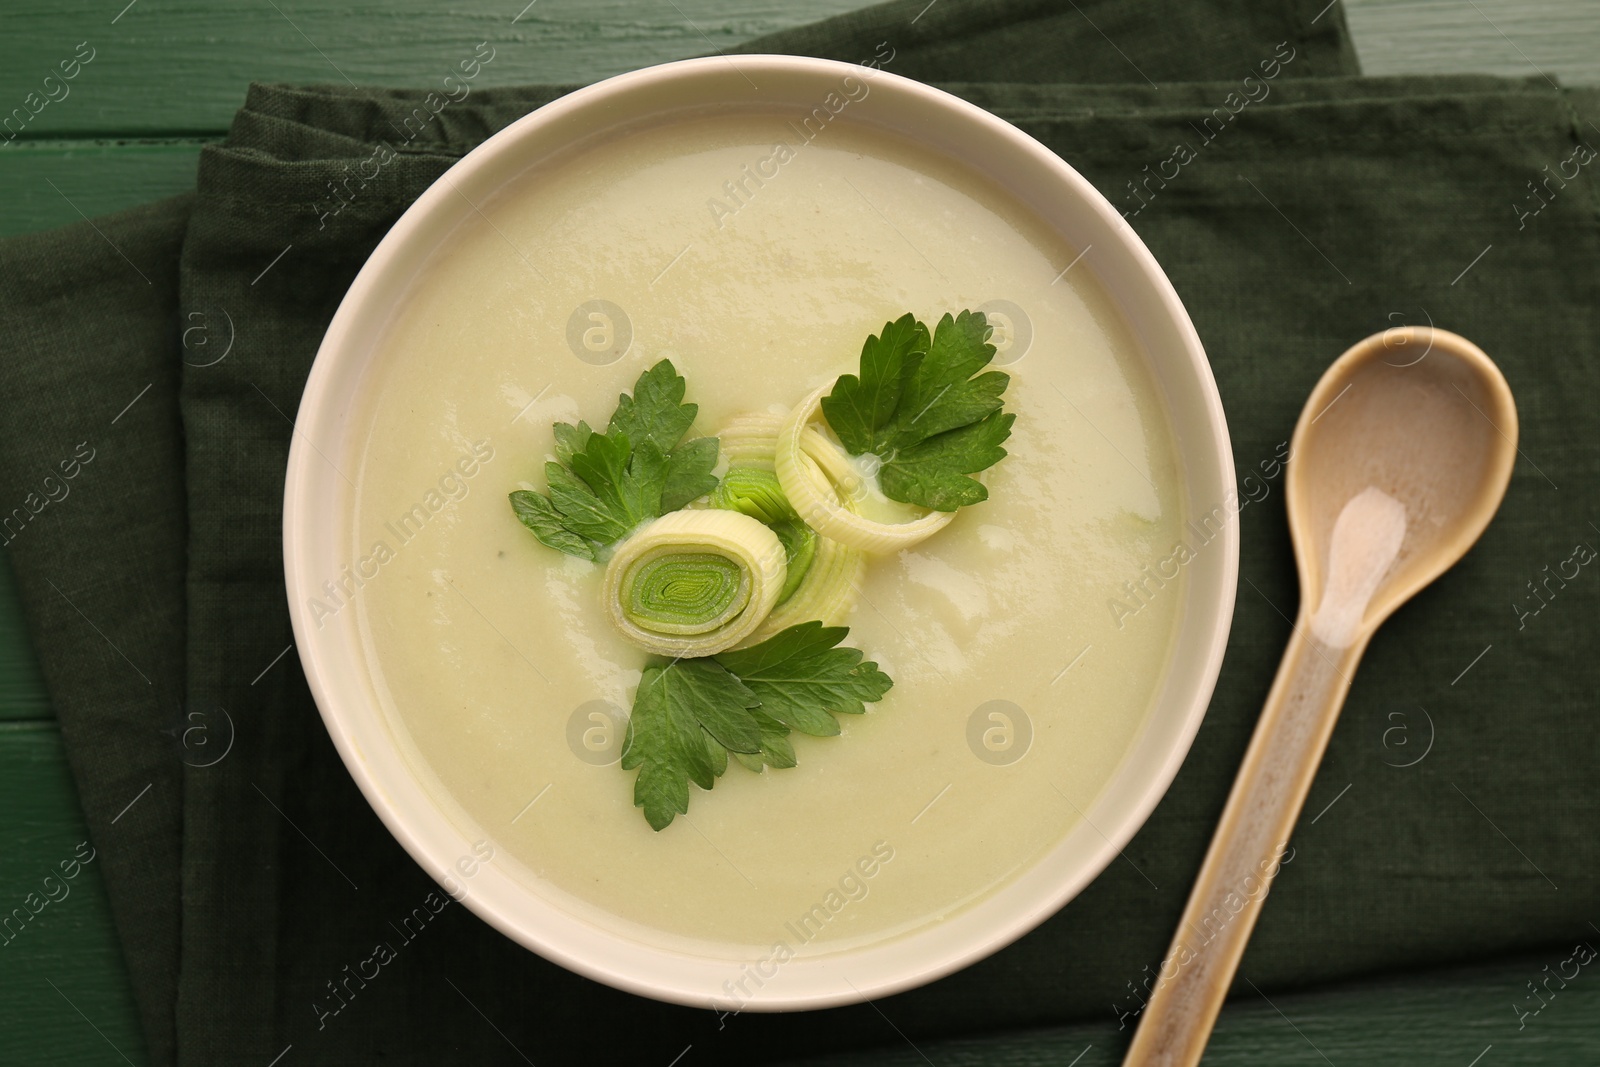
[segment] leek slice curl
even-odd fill
[[[853,606],[865,572],[866,556],[861,552],[819,533],[815,538],[808,566],[781,599],[766,620],[736,647],[754,645],[798,623],[819,620],[826,626],[841,625]],[[732,466],[729,471],[772,471],[784,416],[763,412],[751,412],[732,418],[718,433],[723,455]],[[755,479],[744,473],[735,477],[733,485],[713,495],[713,506],[736,495],[749,507],[758,506],[764,511],[772,507],[768,496],[754,488]],[[793,501],[784,494],[789,513],[778,518],[780,523],[791,517],[801,529],[811,529],[794,507]],[[808,429],[805,436],[810,447],[820,450],[828,446],[827,440],[814,429]],[[829,492],[829,498],[835,506],[842,506],[837,496]]]
[[[622,633],[652,653],[674,657],[706,657],[724,651],[750,637],[768,619],[786,582],[786,548],[769,527],[739,511],[703,509],[671,512],[644,525],[620,544],[606,567],[603,595],[608,614]]]
[[[814,428],[811,423],[819,417],[821,400],[834,387],[829,383],[811,394],[780,421],[772,465],[785,494],[803,521],[828,538],[865,553],[878,554],[894,552],[912,546],[942,529],[956,513],[931,511],[905,523],[882,523],[859,514],[859,505],[872,491],[864,475],[857,469],[843,447]]]
[[[786,550],[787,577],[776,603],[781,606],[801,585],[814,559],[818,534],[801,521],[784,495],[775,474],[770,469],[736,466],[727,471],[709,500],[711,507],[738,511],[757,519],[773,530]]]

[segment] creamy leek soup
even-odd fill
[[[697,117],[599,141],[522,175],[459,228],[426,265],[379,346],[355,467],[348,568],[312,613],[357,612],[373,686],[403,750],[450,817],[536,892],[591,922],[653,944],[727,958],[834,952],[919,930],[982,898],[1035,861],[1079,823],[1130,747],[1160,685],[1185,595],[1180,567],[1153,581],[1150,568],[1184,538],[1178,463],[1153,375],[1093,275],[1093,252],[1069,246],[998,189],[914,146],[837,122],[808,141],[786,115]],[[670,357],[700,410],[690,436],[713,435],[727,419],[749,411],[785,412],[819,386],[855,369],[866,337],[909,310],[931,326],[946,312],[995,307],[997,365],[1013,376],[1004,400],[1017,417],[1004,460],[981,475],[990,495],[915,547],[869,559],[845,639],[893,678],[893,689],[831,737],[792,735],[798,766],[755,773],[732,761],[711,792],[691,786],[688,812],[657,833],[633,804],[634,772],[618,765],[622,727],[648,656],[614,627],[600,599],[604,566],[546,548],[511,513],[509,491],[545,488],[553,422],[585,420],[600,429],[642,371]]]

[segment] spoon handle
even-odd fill
[[[1293,855],[1288,841],[1320,762],[1366,642],[1365,635],[1343,650],[1328,648],[1311,635],[1305,617],[1297,622],[1221,819],[1123,1067],[1181,1067],[1198,1064],[1272,880]]]

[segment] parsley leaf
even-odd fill
[[[542,543],[561,552],[591,560],[599,558],[599,550],[624,537],[643,522],[682,507],[716,488],[717,438],[682,439],[697,415],[697,405],[681,403],[687,385],[668,360],[662,360],[639,377],[632,396],[623,394],[604,434],[596,432],[585,422],[554,424],[556,460],[545,464],[549,495],[523,490],[509,494],[514,514]]]
[[[949,511],[988,499],[988,490],[983,484],[966,476],[994,465],[1007,454],[1000,444],[1007,439],[1016,416],[1010,413],[995,412],[980,421],[936,435],[919,444],[897,452],[892,462],[885,462],[879,474],[881,490],[890,498],[919,504],[939,511]]]
[[[897,423],[908,428],[920,420],[928,405],[942,397],[946,391],[963,383],[992,360],[996,350],[986,342],[991,330],[982,312],[962,311],[958,318],[946,313],[937,325],[925,357],[913,368],[906,385],[902,404]],[[1000,406],[997,400],[991,410]]]
[[[946,313],[931,333],[909,313],[885,325],[881,334],[869,338],[863,347],[859,375],[842,375],[821,403],[823,414],[845,448],[854,455],[871,453],[881,457],[880,488],[889,498],[945,511],[987,499],[987,488],[967,475],[986,469],[1007,455],[1000,444],[1008,438],[1014,415],[999,415],[1010,376],[1000,371],[979,372],[992,361],[996,349],[986,341],[991,330],[982,312],[962,311],[957,317]]]
[[[906,381],[901,401],[891,428],[891,444],[898,448],[910,447],[941,432],[970,424],[1002,408],[1001,396],[1010,380],[1004,372],[990,371],[970,377],[992,358],[995,350],[982,339],[988,332],[981,315],[966,313],[955,323],[947,314],[942,321],[929,354],[915,365]]]
[[[644,475],[632,478],[632,490],[623,486],[630,478],[631,443],[625,435],[593,434],[584,451],[573,454],[569,465],[571,470],[591,491],[608,517],[615,519],[626,530],[636,524],[643,509],[638,484]],[[656,505],[659,505],[659,479],[657,479]]]
[[[730,751],[752,753],[760,750],[760,727],[748,711],[759,705],[759,698],[719,664],[707,659],[686,659],[674,661],[662,669],[660,678],[671,699],[689,707],[704,729]]]
[[[879,701],[894,683],[857,649],[837,647],[849,630],[812,621],[788,628],[756,646],[707,658],[677,660],[644,670],[630,718],[621,764],[624,770],[639,769],[633,800],[658,832],[688,810],[690,782],[708,791],[725,771],[729,754],[750,770],[794,767],[797,761],[789,731],[829,737],[840,732],[832,713],[861,714],[865,703]]]
[[[692,501],[713,491],[718,485],[717,479],[711,472],[718,460],[719,443],[717,438],[705,437],[687,441],[673,449],[669,455],[660,501],[661,513],[678,510]]]
[[[881,334],[869,337],[862,347],[859,376],[847,374],[839,378],[831,394],[821,401],[824,417],[851,454],[876,453],[892,445],[890,436],[884,432],[898,409],[908,371],[913,373],[930,348],[928,329],[909,312],[894,322],[886,323]]]
[[[592,560],[595,553],[590,543],[581,536],[571,531],[548,497],[535,492],[520,490],[510,494],[511,505],[518,519],[533,532],[542,543],[565,553]]]
[[[726,750],[718,758],[713,752],[719,748],[740,753],[758,753],[761,749],[761,729],[749,711],[759,703],[756,697],[724,669],[707,659],[688,659],[644,670],[630,718],[621,764],[624,769],[640,768],[633,797],[653,828],[660,831],[679,814],[687,814],[689,781],[709,791],[726,766]]]
[[[553,427],[557,460],[563,464],[570,464],[573,455],[586,449],[590,438],[593,432],[586,422],[581,421],[575,426],[565,423],[556,423]]]
[[[746,649],[723,652],[714,658],[760,699],[762,712],[799,732],[815,736],[831,736],[841,732],[831,713],[862,714],[865,703],[880,700],[893,683],[873,662],[864,662],[860,649],[835,647],[848,633],[847,627],[824,627],[820,621],[811,621],[787,628],[766,641]]]
[[[676,371],[670,361],[662,360],[641,375],[637,381],[632,395],[622,394],[608,427],[608,433],[624,435],[637,443],[649,438],[666,453],[676,447],[693,422],[698,412],[698,405],[681,403],[686,391],[686,381]]]
[[[600,544],[608,544],[625,535],[631,527],[625,520],[612,512],[583,479],[564,466],[554,462],[546,464],[546,473],[553,507],[569,530],[579,536]]]
[[[791,768],[798,765],[792,742],[789,738],[789,728],[757,708],[750,712],[760,727],[760,750],[758,754],[731,753],[747,769],[760,773],[767,765],[779,769]]]

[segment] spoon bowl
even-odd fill
[[[1396,608],[1454,564],[1479,537],[1502,500],[1516,456],[1517,416],[1509,387],[1495,365],[1476,345],[1453,333],[1429,327],[1394,329],[1362,340],[1337,359],[1315,387],[1295,427],[1286,480],[1286,503],[1301,587],[1299,616],[1222,817],[1125,1061],[1125,1067],[1190,1067],[1199,1061],[1273,879],[1293,853],[1288,843],[1365,647],[1376,629]]]
[[[1373,486],[1405,508],[1405,531],[1393,563],[1374,590],[1359,621],[1360,632],[1370,635],[1394,610],[1455,563],[1482,534],[1503,497],[1517,454],[1518,420],[1509,385],[1484,351],[1458,334],[1435,328],[1403,327],[1373,335],[1348,350],[1326,372],[1308,400],[1293,437],[1286,482],[1288,518],[1297,558],[1304,613],[1315,619],[1323,599],[1335,524],[1347,503]]]

